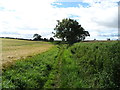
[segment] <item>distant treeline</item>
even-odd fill
[[[54,39],[52,38],[48,39],[46,38],[42,38],[38,39],[34,38],[33,41],[54,41]]]
[[[1,38],[10,39],[14,39],[23,40],[36,41],[54,41],[54,39],[52,38],[48,39],[46,38],[42,38],[38,40],[34,38],[35,39],[28,39],[20,38],[8,37],[0,37]]]
[[[20,38],[8,37],[0,37],[1,38],[12,39],[24,40],[31,40],[32,42],[32,39],[28,39]]]
[[[37,38],[32,39],[28,39],[20,38],[8,37],[0,37],[0,38],[13,39],[23,40],[34,41],[58,41],[60,40],[55,40],[52,38],[49,39],[45,38],[35,39]],[[81,42],[87,42],[100,41],[104,42],[105,41],[111,41],[110,39],[104,40],[99,40],[93,39],[95,40],[86,40]],[[117,39],[118,42],[120,40],[118,39]],[[112,41],[116,41],[117,40],[112,40]]]

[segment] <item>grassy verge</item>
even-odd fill
[[[50,73],[53,68],[55,61],[55,59],[58,53],[58,49],[56,47],[52,48],[50,51],[40,54],[36,55],[30,58],[26,58],[25,60],[17,61],[16,64],[8,68],[6,68],[3,72],[2,79],[3,83],[2,81],[2,87],[5,88],[43,88],[45,83],[47,82],[48,78],[48,77]]]
[[[120,66],[120,59],[119,61],[120,55],[120,43],[116,42],[97,42],[95,43],[77,43],[64,51],[62,58],[63,63],[62,64],[61,69],[62,67],[61,78],[61,88],[120,88]]]

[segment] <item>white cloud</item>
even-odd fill
[[[53,0],[49,1],[51,0],[45,0],[41,2],[40,0],[4,0],[4,1],[2,0],[0,4],[1,6],[5,8],[5,10],[4,11],[0,11],[0,25],[3,27],[0,27],[0,32],[4,31],[8,32],[6,31],[14,31],[26,33],[26,30],[28,34],[31,33],[31,29],[29,27],[36,28],[37,30],[39,29],[42,33],[42,30],[45,30],[45,28],[53,28],[52,25],[54,25],[50,22],[53,22],[51,16],[54,16],[51,14],[53,14],[51,9],[53,9],[51,4],[49,4],[53,2]],[[25,28],[23,27],[28,27],[28,30],[27,29],[22,31],[23,30],[17,29],[20,28]],[[34,32],[36,31],[35,29]],[[37,31],[36,33],[38,33]]]
[[[85,3],[87,3],[91,6],[87,7],[81,7],[83,6],[77,7],[59,8],[52,6],[51,3],[53,3],[57,0],[41,0],[43,1],[37,0],[0,0],[0,7],[2,7],[2,9],[0,9],[0,32],[16,32],[21,34],[19,35],[26,34],[22,36],[26,39],[25,35],[30,35],[36,33],[43,35],[43,37],[50,37],[52,36],[51,32],[52,32],[54,28],[57,23],[56,20],[61,20],[61,19],[69,17],[70,15],[74,15],[79,17],[73,17],[73,18],[78,20],[81,25],[88,31],[90,32],[91,36],[90,38],[92,39],[96,37],[102,32],[106,33],[108,32],[117,31],[118,25],[118,7],[116,2],[118,2],[118,0],[78,0]],[[3,36],[4,36],[4,34],[0,35]],[[57,4],[61,5],[60,3]]]

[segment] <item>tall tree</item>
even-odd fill
[[[64,19],[60,22],[61,21],[57,20],[58,23],[54,29],[56,32],[52,34],[54,34],[54,38],[55,37],[62,39],[62,41],[66,41],[65,40],[70,44],[72,44],[78,41],[80,41],[84,40],[86,36],[90,36],[89,32],[84,30],[83,26],[82,28],[80,24],[79,26],[79,23],[75,20],[68,18],[70,19],[67,18],[65,19]]]

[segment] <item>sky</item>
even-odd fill
[[[86,37],[86,40],[91,40],[95,39],[100,40],[105,40],[108,38],[113,39],[111,40],[118,39],[118,4],[119,0],[0,0],[0,37],[9,37],[33,39],[33,34],[37,33],[41,35],[44,38],[48,38],[53,37],[52,31],[53,32],[57,22],[56,20],[61,20],[65,18],[69,18],[77,20],[85,30],[89,32],[91,36],[90,37]]]

